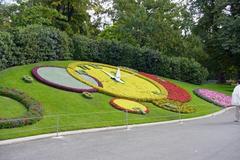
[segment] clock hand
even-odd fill
[[[116,73],[116,76],[114,76],[108,72],[107,72],[103,70],[100,70],[109,76],[116,81],[122,83],[123,83],[125,82],[121,80],[120,77],[120,69],[118,69]]]
[[[103,70],[100,70],[112,78],[115,79],[115,77],[111,74]]]

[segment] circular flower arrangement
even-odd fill
[[[166,80],[164,80],[155,75],[150,74],[142,72],[138,73],[157,82],[166,88],[168,92],[168,96],[167,98],[171,100],[182,102],[187,102],[191,100],[191,96],[187,91],[180,87]]]
[[[128,111],[126,112],[132,113],[145,114],[149,112],[148,108],[140,103],[130,100],[126,99],[116,98],[114,98],[110,100],[110,104],[115,108],[123,111]]]
[[[22,78],[23,81],[27,83],[32,83],[33,82],[33,78],[32,77],[28,75],[24,75]]]
[[[74,77],[80,81],[96,89],[100,92],[113,96],[121,98],[131,99],[141,101],[150,101],[159,99],[166,98],[168,94],[167,90],[161,85],[158,83],[135,72],[125,69],[109,65],[97,63],[89,62],[77,62],[69,64],[67,71]],[[103,86],[101,87],[94,84],[90,83],[82,78],[78,73],[83,71],[87,74],[97,79],[101,82]]]
[[[14,89],[7,88],[3,87],[0,87],[0,95],[3,96],[11,98],[21,103],[26,107],[27,111],[24,115],[20,117],[10,118],[0,118],[0,129],[5,128],[11,128],[18,127],[26,125],[32,124],[42,119],[43,111],[41,104],[34,99],[30,97],[24,93],[18,90]]]
[[[193,92],[198,96],[207,101],[215,104],[222,107],[227,107],[231,105],[231,96],[228,96],[222,93],[216,92],[217,91],[213,91],[206,89],[195,89]]]
[[[76,92],[96,92],[97,90],[92,87],[91,87],[88,85],[79,81],[70,75],[68,73],[65,68],[59,67],[52,67],[46,66],[43,66],[39,67],[35,67],[32,71],[32,73],[36,79],[44,83],[59,89]],[[89,83],[92,84],[99,86],[102,86],[101,82],[100,82],[96,79],[93,77],[82,72],[79,76]]]
[[[83,97],[84,97],[88,99],[92,99],[93,97],[92,93],[88,92],[84,92],[82,93]]]

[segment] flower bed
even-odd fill
[[[86,84],[79,81],[70,75],[68,73],[65,68],[59,67],[54,67],[44,66],[40,66],[42,67],[37,67],[33,68],[32,73],[35,78],[39,81],[53,87],[64,90],[68,91],[77,92],[81,92],[79,93],[86,92],[94,92],[98,91],[94,88],[93,88]],[[77,74],[79,75],[84,79],[89,82],[101,87],[102,86],[101,82],[100,82],[95,78],[85,74]]]
[[[22,78],[23,81],[27,83],[32,83],[33,82],[33,78],[32,77],[28,75],[24,75]]]
[[[11,98],[21,103],[26,107],[27,111],[24,115],[20,117],[10,118],[0,118],[0,129],[7,128],[13,128],[31,124],[35,123],[41,119],[42,119],[43,114],[43,110],[41,105],[39,102],[20,91],[19,90],[2,87],[0,87],[0,95],[3,96]]]
[[[217,91],[213,91],[206,89],[196,89],[192,91],[198,96],[205,100],[221,107],[227,107],[231,105],[231,96],[228,96],[222,93],[216,92]]]
[[[126,111],[130,113],[145,114],[149,112],[148,108],[140,103],[130,100],[126,99],[116,98],[114,98],[110,100],[110,104],[115,108],[126,112]]]
[[[168,97],[167,98],[171,100],[182,102],[187,102],[191,100],[191,96],[187,91],[180,87],[166,80],[164,80],[155,75],[149,74],[142,72],[138,73],[157,82],[167,89],[168,93]]]
[[[119,68],[117,67],[105,64],[96,63],[90,62],[84,62],[78,61],[80,62],[75,62],[68,65],[67,69],[68,73],[72,75],[73,77],[86,84],[96,89],[100,92],[112,96],[122,98],[130,99],[138,101],[149,101],[164,98],[166,98],[168,93],[166,89],[160,84],[150,79],[135,72],[131,71],[127,69],[120,68],[121,74],[121,80],[125,83],[120,83],[115,80],[110,75],[109,77],[110,74],[115,75],[116,71]],[[90,69],[87,70],[83,70],[87,73],[86,74],[96,78],[101,82],[103,86],[102,87],[96,86],[98,85],[91,84],[83,79],[83,78],[76,72],[82,70],[82,68],[78,66],[86,66]],[[99,66],[97,67],[101,67],[101,69],[96,69],[95,67],[91,67],[90,65],[94,65],[92,64]]]
[[[174,101],[166,99],[161,99],[163,100],[158,100],[152,101],[153,104],[159,107],[173,112],[188,113],[192,113],[196,111],[195,108],[194,108],[191,106],[187,104],[185,104],[181,102]]]
[[[93,97],[92,93],[88,92],[82,92],[83,97],[87,98],[88,99],[92,99]]]

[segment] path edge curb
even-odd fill
[[[100,128],[86,129],[71,131],[67,131],[56,133],[43,134],[34,136],[25,137],[13,139],[5,140],[1,140],[0,142],[0,146],[2,145],[6,145],[23,142],[48,138],[54,137],[58,138],[57,137],[61,138],[63,136],[79,134],[84,133],[88,133],[113,130],[123,129],[127,129],[139,127],[149,126],[166,124],[179,123],[179,122],[181,123],[189,121],[197,120],[211,117],[216,116],[222,114],[227,111],[235,107],[229,107],[216,112],[206,115],[198,117],[184,119],[178,120],[165,121],[161,122],[156,122],[140,124],[136,124],[125,126],[126,125],[122,126],[106,127]]]

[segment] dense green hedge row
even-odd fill
[[[8,32],[0,32],[0,70],[11,66],[24,64],[33,63],[41,61],[52,60],[60,60],[67,59],[71,58],[71,53],[73,52],[69,49],[72,48],[72,41],[66,33],[62,32],[55,28],[37,25],[32,25],[34,26],[21,27],[13,29]]]
[[[130,45],[108,40],[94,40],[78,35],[76,35],[71,38],[65,33],[51,27],[36,25],[31,26],[16,28],[8,32],[0,32],[0,70],[12,66],[33,63],[41,61],[54,60],[62,60],[72,58],[79,60],[95,61],[98,62],[127,67],[158,75],[188,82],[198,84],[205,80],[208,74],[207,70],[200,65],[199,63],[192,59],[176,57],[170,57],[162,54],[154,50],[137,48]]]
[[[13,99],[21,103],[26,107],[27,111],[23,116],[19,117],[11,118],[12,119],[2,118],[0,116],[0,129],[5,128],[11,128],[23,126],[32,124],[42,119],[43,113],[43,109],[40,103],[34,99],[30,97],[24,93],[18,90],[4,87],[0,87],[0,94],[1,96],[5,96]]]
[[[204,68],[197,62],[193,59],[189,59],[180,57],[170,57],[162,54],[154,50],[137,48],[130,45],[112,41],[106,40],[93,40],[76,34],[73,38],[74,49],[73,58],[79,60],[93,61],[98,62],[110,64],[120,66],[125,66],[131,68],[158,75],[188,82],[198,84],[202,83],[208,75],[208,71]]]

